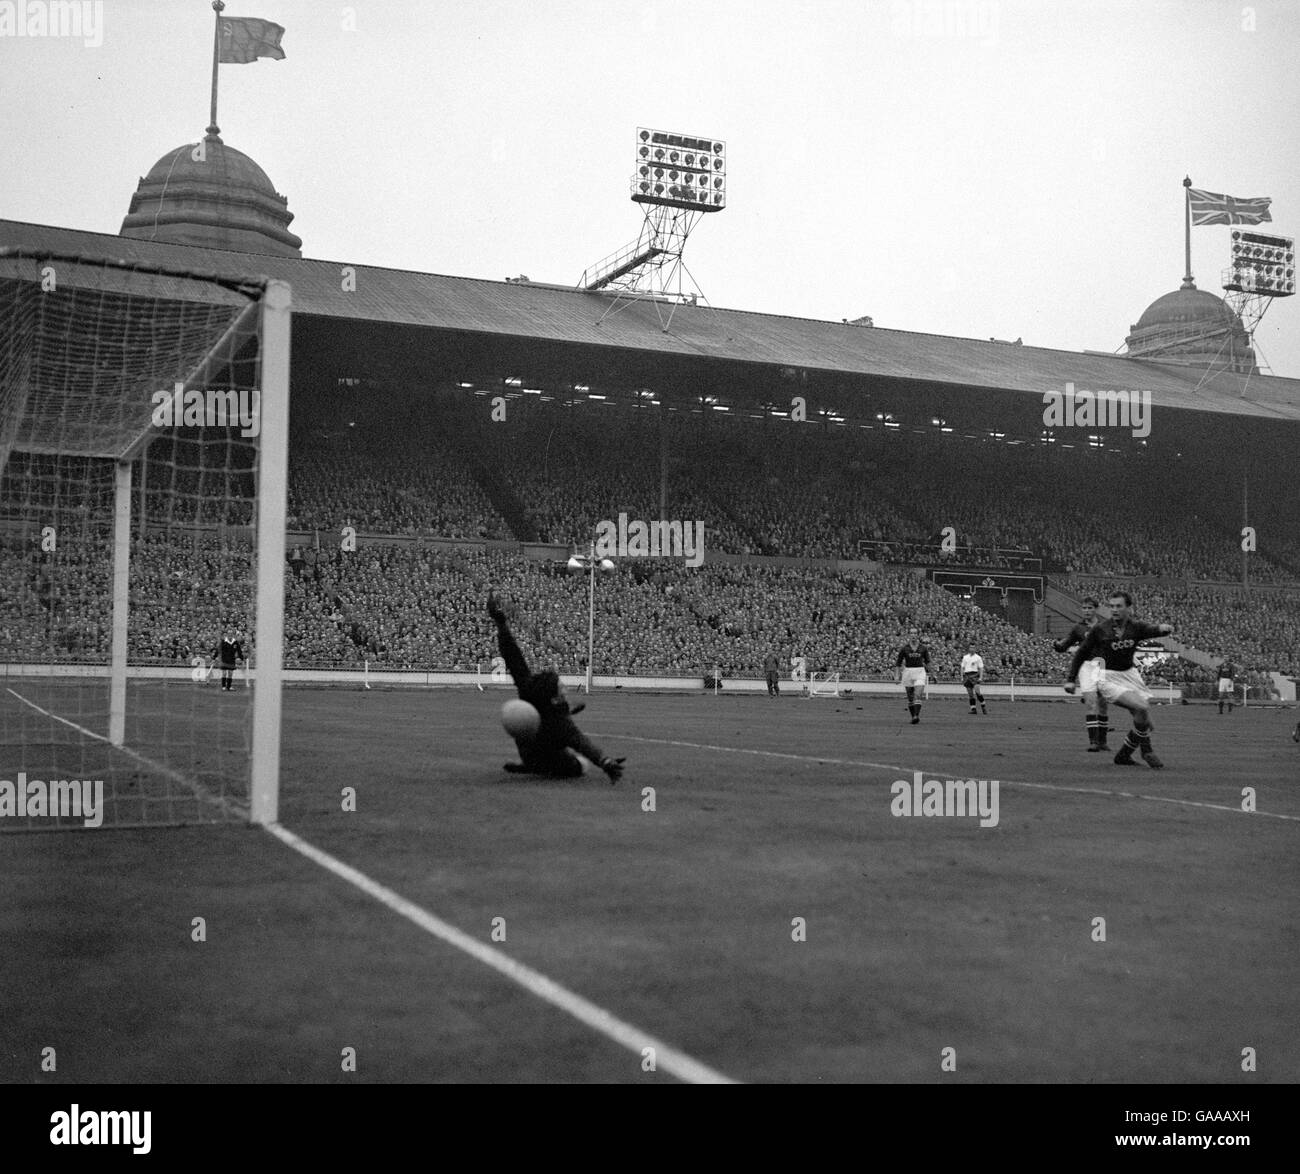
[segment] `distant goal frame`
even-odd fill
[[[837,671],[823,671],[821,672],[810,672],[803,684],[803,691],[804,699],[810,700],[818,698],[838,698],[841,693],[841,673]]]

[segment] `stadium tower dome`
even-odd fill
[[[1163,362],[1212,367],[1244,374],[1258,374],[1258,369],[1250,337],[1237,313],[1221,298],[1207,291],[1200,291],[1189,277],[1184,279],[1179,289],[1159,297],[1145,311],[1125,339],[1129,356]]]
[[[287,229],[294,216],[287,209],[287,198],[277,193],[266,173],[249,157],[225,144],[212,127],[202,142],[202,158],[194,158],[199,146],[189,143],[166,153],[140,181],[120,230],[120,236],[258,254],[301,257],[301,239]]]

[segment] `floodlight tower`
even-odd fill
[[[610,315],[622,300],[647,297],[670,304],[667,320],[660,314],[661,324],[666,331],[677,303],[694,301],[703,295],[682,260],[687,239],[703,214],[721,211],[726,206],[726,144],[721,140],[644,128],[637,128],[635,171],[631,181],[631,199],[642,206],[643,223],[637,239],[584,271],[578,287],[590,291],[611,289],[619,293],[603,317]],[[690,281],[691,293],[684,288],[683,276]]]
[[[1225,301],[1238,315],[1247,333],[1251,335],[1274,298],[1294,295],[1296,291],[1296,275],[1294,238],[1260,233],[1234,228],[1231,234],[1231,267],[1222,271],[1222,285],[1227,294]]]

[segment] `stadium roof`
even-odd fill
[[[986,388],[1042,395],[1071,383],[1081,390],[1148,390],[1154,406],[1284,420],[1300,420],[1300,379],[1234,373],[1092,352],[1077,352],[690,305],[677,305],[668,332],[661,328],[661,307],[645,301],[623,305],[606,317],[614,294],[524,282],[502,282],[364,266],[352,260],[330,261],[240,253],[132,239],[70,229],[0,220],[0,245],[47,249],[208,271],[279,278],[291,284],[295,314],[363,321],[708,359],[718,359],[967,388]],[[344,291],[343,268],[355,270],[355,290]]]

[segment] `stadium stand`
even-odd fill
[[[338,403],[300,412],[290,452],[290,531],[301,534],[286,557],[286,667],[379,667],[473,671],[494,655],[480,612],[489,584],[528,604],[530,646],[567,672],[581,671],[586,648],[585,582],[563,573],[563,563],[521,557],[520,541],[583,547],[598,520],[659,516],[662,491],[668,516],[705,522],[706,565],[623,559],[597,592],[598,672],[694,676],[717,664],[728,675],[755,675],[767,653],[807,657],[847,675],[887,677],[903,633],[917,626],[932,646],[938,674],[952,680],[967,642],[975,642],[994,678],[1055,680],[1065,665],[1046,637],[1031,635],[891,562],[1003,568],[1037,558],[1056,586],[1076,597],[1124,586],[1136,595],[1141,615],[1173,621],[1187,645],[1235,660],[1248,672],[1300,672],[1295,545],[1280,510],[1269,554],[1252,555],[1252,580],[1291,588],[1243,593],[1231,505],[1189,473],[1162,465],[1156,478],[1141,454],[1059,453],[966,438],[888,434],[782,422],[512,401],[508,428],[490,422],[481,397],[409,396],[381,414]],[[238,467],[204,468],[177,441],[157,441],[168,482],[145,476],[147,517],[193,527],[142,540],[133,559],[131,657],[146,663],[178,663],[208,652],[223,619],[216,560],[244,558],[236,530],[248,517],[249,475]],[[39,658],[52,639],[58,659],[95,661],[107,655],[108,548],[95,538],[48,555],[0,540],[0,638],[10,658]],[[103,508],[105,498],[75,500],[71,485],[106,492],[106,480],[59,474],[47,458],[14,455],[0,483],[0,525],[16,504],[68,518]],[[347,524],[365,535],[356,553],[341,553],[337,534]],[[1197,682],[1199,669],[1165,663],[1160,677]],[[942,521],[956,534],[958,553],[941,552]],[[461,550],[429,545],[434,538],[463,540]],[[747,557],[745,564],[707,560],[718,553]],[[1101,470],[1109,497],[1095,501]]]

